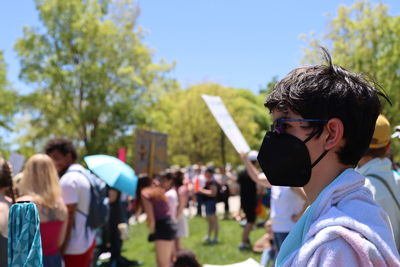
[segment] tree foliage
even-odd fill
[[[245,138],[251,147],[257,150],[261,144],[262,138],[269,125],[269,116],[263,105],[264,96],[257,96],[245,89],[239,89],[224,87],[217,84],[206,83],[194,85],[184,90],[178,88],[170,92],[163,97],[157,105],[152,108],[147,126],[151,129],[167,133],[169,137],[168,142],[168,151],[171,164],[179,164],[183,165],[199,162],[205,163],[211,161],[218,165],[222,165],[222,144],[224,144],[226,162],[236,164],[240,161],[238,155],[229,141],[224,135],[205,103],[201,97],[202,94],[220,96]]]
[[[0,131],[3,133],[0,137],[0,148],[1,156],[6,157],[9,153],[9,140],[4,139],[4,134],[12,130],[14,126],[13,123],[13,117],[16,112],[17,108],[18,100],[18,95],[11,87],[7,79],[7,66],[4,59],[3,53],[0,49],[0,107],[1,105],[0,114]]]
[[[381,99],[384,106],[383,114],[386,115],[393,126],[400,124],[400,117],[398,114],[400,107],[400,16],[392,16],[389,14],[388,7],[380,3],[375,5],[368,1],[358,1],[352,6],[348,7],[343,5],[339,7],[336,17],[332,18],[328,25],[328,32],[320,39],[314,36],[308,39],[309,48],[305,50],[305,61],[314,63],[318,52],[318,45],[323,44],[329,47],[335,64],[343,66],[351,71],[365,73],[380,85],[390,98],[392,105]]]
[[[4,59],[3,53],[0,49],[0,107],[1,105],[0,114],[0,127],[6,130],[11,130],[11,124],[14,113],[15,114],[18,97],[16,92],[12,89],[11,89],[10,85],[7,80],[7,71],[6,73],[7,66]]]
[[[20,78],[33,88],[33,92],[23,98],[24,103],[29,114],[30,123],[27,134],[19,141],[30,146],[42,145],[43,141],[53,136],[65,136],[78,141],[84,148],[84,153],[115,153],[118,148],[114,145],[121,143],[121,138],[131,131],[132,126],[144,120],[143,106],[149,105],[157,98],[158,90],[168,88],[170,84],[166,76],[171,67],[163,62],[153,64],[152,53],[142,42],[142,34],[136,23],[138,9],[133,0],[120,1],[74,0],[36,0],[36,4],[44,30],[25,27],[23,37],[18,40],[15,45],[21,64]]]
[[[279,80],[278,76],[273,76],[271,81],[267,83],[265,87],[261,88],[260,87],[259,94],[264,95],[269,95],[273,90],[276,85],[279,81]]]

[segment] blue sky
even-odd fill
[[[211,81],[234,87],[247,88],[257,93],[259,88],[269,82],[273,76],[282,77],[299,64],[306,43],[300,39],[300,35],[314,33],[321,36],[326,30],[329,14],[334,16],[340,4],[351,5],[354,1],[289,0],[283,1],[259,0],[196,0],[172,0],[168,1],[152,0],[138,0],[141,12],[138,22],[146,31],[145,43],[153,50],[156,59],[162,58],[170,62],[176,61],[176,66],[171,76],[176,78],[185,86],[198,82]],[[0,12],[0,49],[4,51],[8,69],[8,77],[14,87],[24,92],[29,91],[29,85],[25,85],[18,81],[19,66],[13,46],[17,38],[21,36],[23,25],[38,26],[40,24],[33,0],[3,0]],[[388,5],[391,14],[400,15],[400,2],[396,0],[381,1]]]

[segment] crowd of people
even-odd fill
[[[241,178],[229,167],[220,169],[210,163],[206,166],[198,164],[184,168],[174,166],[151,178],[144,174],[140,175],[135,203],[136,209],[129,215],[128,205],[123,205],[123,193],[113,188],[108,188],[108,196],[110,211],[107,227],[102,227],[100,235],[98,229],[92,229],[88,224],[91,185],[86,176],[88,170],[77,162],[78,156],[71,140],[60,138],[49,140],[44,149],[45,153],[33,155],[25,164],[23,172],[13,177],[10,164],[2,158],[1,201],[2,215],[1,219],[2,235],[2,253],[7,256],[7,216],[10,205],[17,202],[33,202],[37,206],[39,214],[44,266],[94,266],[98,257],[105,252],[110,252],[110,266],[132,266],[139,265],[140,261],[130,261],[120,255],[123,240],[127,238],[128,217],[145,212],[149,227],[148,241],[155,243],[157,266],[168,266],[177,259],[178,252],[183,250],[180,239],[189,236],[188,219],[190,212],[186,209],[190,206],[198,207],[196,216],[205,216],[208,226],[203,242],[207,245],[218,245],[218,218],[216,212],[216,206],[218,202],[224,203],[224,219],[235,218],[241,210],[229,211],[229,195],[241,192],[241,207],[249,224],[255,222],[257,201],[245,202],[251,197],[256,199],[256,191],[246,191],[246,182],[254,183],[249,177]],[[246,249],[252,249],[248,237],[250,229],[246,226],[244,231],[247,235]],[[7,260],[6,256],[1,258],[6,265]],[[242,173],[248,173],[243,168]],[[240,244],[239,249],[243,249]]]
[[[186,207],[199,204],[201,216],[204,209],[209,227],[208,234],[203,241],[208,244],[218,244],[218,220],[216,216],[216,201],[228,202],[229,193],[227,189],[234,180],[232,173],[227,178],[226,172],[222,173],[210,166],[195,165],[186,169],[181,169],[175,166],[151,178],[142,173],[137,187],[136,210],[129,212],[122,193],[114,188],[108,187],[109,215],[107,225],[98,230],[89,226],[89,219],[91,196],[91,183],[87,176],[91,172],[76,161],[79,157],[71,140],[60,138],[50,140],[46,145],[43,154],[36,154],[29,158],[24,167],[23,172],[13,177],[11,165],[1,157],[0,196],[0,216],[1,238],[0,242],[1,266],[7,266],[7,239],[8,217],[10,206],[15,203],[30,202],[35,204],[39,213],[43,261],[43,266],[95,266],[97,258],[104,252],[110,252],[110,266],[132,266],[141,265],[140,261],[131,261],[121,256],[122,241],[127,238],[128,216],[143,212],[146,214],[149,227],[148,241],[155,243],[157,266],[168,266],[177,260],[177,256],[182,249],[180,239],[189,236]],[[226,204],[228,213],[230,207]]]
[[[14,260],[7,256],[8,247],[14,241],[8,242],[8,223],[10,206],[15,203],[23,203],[27,202],[34,203],[37,208],[40,223],[41,251],[43,266],[59,267],[64,266],[95,266],[97,257],[101,252],[110,251],[111,255],[110,266],[136,266],[138,262],[128,260],[121,256],[122,239],[126,239],[127,223],[127,217],[121,201],[121,193],[113,188],[108,188],[108,195],[110,215],[106,224],[99,229],[93,228],[90,224],[89,211],[91,199],[91,183],[87,177],[90,172],[76,161],[78,157],[75,148],[70,140],[62,138],[50,140],[46,145],[43,154],[36,154],[29,158],[24,167],[22,174],[16,175],[14,180],[12,173],[12,166],[1,157],[0,162],[1,166],[0,181],[0,226],[1,230],[0,251],[1,255],[0,266],[7,266],[7,262]],[[101,241],[96,243],[96,238]]]
[[[220,242],[217,203],[224,202],[224,219],[233,218],[229,204],[230,196],[238,193],[245,221],[237,252],[253,249],[263,253],[261,265],[295,266],[399,266],[400,230],[400,175],[391,159],[391,140],[400,136],[398,128],[394,134],[387,118],[381,114],[380,97],[388,98],[361,76],[334,65],[328,52],[323,50],[328,64],[295,69],[279,82],[268,96],[265,105],[270,111],[274,122],[264,139],[259,150],[240,154],[244,167],[237,175],[230,167],[198,164],[184,168],[174,166],[150,177],[146,174],[139,174],[134,214],[146,213],[148,228],[148,241],[154,243],[156,262],[159,267],[176,266],[201,266],[193,252],[184,249],[181,240],[189,235],[187,207],[194,206],[198,216],[204,216],[208,227],[203,241],[205,245],[215,246]],[[110,266],[130,266],[141,265],[136,261],[130,261],[121,256],[122,243],[127,237],[129,214],[127,207],[128,198],[115,188],[108,188],[110,214],[106,226],[95,230],[90,224],[91,183],[88,170],[78,163],[78,156],[71,140],[56,138],[47,143],[42,154],[33,155],[26,163],[17,184],[13,184],[12,166],[0,157],[0,266],[7,266],[8,226],[8,215],[11,204],[23,202],[35,203],[38,211],[44,266],[88,267],[94,266],[99,255],[107,250],[111,253]],[[253,244],[249,235],[256,223],[257,195],[269,196],[269,218],[265,221],[265,235]]]

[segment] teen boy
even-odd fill
[[[323,49],[328,66],[321,65],[296,68],[276,85],[273,91],[267,98],[265,105],[271,112],[274,123],[270,132],[266,134],[259,152],[258,161],[270,184],[280,186],[303,187],[310,205],[285,240],[276,260],[276,266],[399,266],[400,262],[387,214],[373,199],[370,191],[364,187],[365,178],[353,169],[369,146],[377,117],[381,110],[379,96],[385,96],[360,75],[352,73],[338,66],[333,65],[329,53]]]

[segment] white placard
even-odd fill
[[[13,174],[14,175],[18,174],[21,170],[23,166],[25,159],[25,157],[17,153],[13,152],[12,152],[10,156],[9,161],[12,166]]]
[[[204,264],[203,267],[263,267],[258,262],[251,258],[250,258],[245,261],[233,264],[223,265],[214,265]]]
[[[204,100],[217,122],[236,150],[240,153],[246,153],[250,151],[250,148],[237,126],[230,115],[224,104],[219,96],[202,95],[203,100]]]

